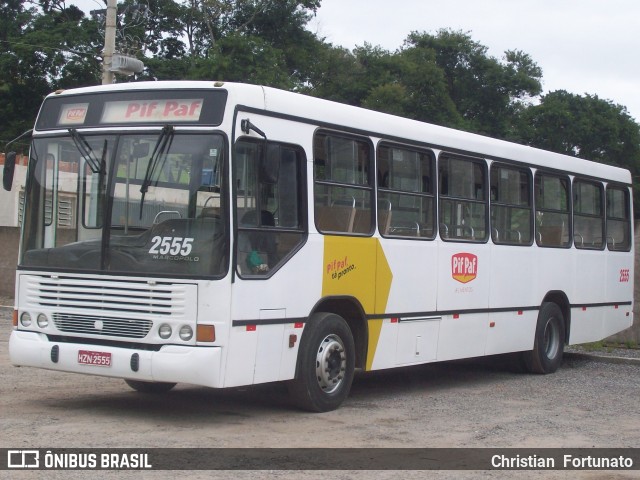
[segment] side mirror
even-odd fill
[[[6,154],[4,166],[3,177],[3,186],[6,191],[11,191],[14,175],[15,166],[16,158],[16,152],[10,152]]]

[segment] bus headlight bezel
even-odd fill
[[[20,314],[20,325],[26,328],[32,327],[31,326],[33,322],[31,316],[28,312],[25,311]]]
[[[165,340],[169,339],[172,335],[172,329],[170,325],[166,323],[164,323],[159,326],[158,330],[158,334],[161,338]]]
[[[43,313],[39,313],[37,317],[36,322],[38,326],[39,327],[43,329],[47,328],[49,324],[49,320],[47,316]]]
[[[193,337],[193,329],[188,325],[184,325],[180,328],[179,333],[179,335],[180,339],[186,342],[190,341]]]

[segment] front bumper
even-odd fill
[[[221,387],[220,371],[221,359],[221,347],[212,347],[165,345],[158,351],[151,351],[78,343],[52,342],[42,333],[13,330],[9,342],[9,351],[11,363],[17,366],[27,366],[67,372],[157,382],[186,383],[211,387]],[[78,364],[78,353],[81,349],[111,353],[111,367]],[[138,354],[138,371],[133,371],[131,359],[134,353]],[[52,347],[58,346],[57,363],[52,360]]]

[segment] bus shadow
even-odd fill
[[[400,394],[420,389],[434,393],[459,388],[466,388],[475,384],[484,385],[492,382],[505,380],[524,371],[518,354],[505,355],[440,362],[403,367],[364,373],[357,376],[351,393],[352,397],[372,397],[378,392],[383,395],[389,392]]]
[[[292,404],[285,384],[275,383],[226,389],[214,389],[179,384],[173,391],[161,394],[146,394],[133,391],[122,382],[122,392],[98,393],[94,391],[80,394],[73,398],[67,398],[62,402],[47,398],[50,409],[72,409],[82,411],[86,410],[106,416],[115,416],[125,419],[161,420],[165,423],[183,424],[185,420],[197,421],[212,424],[239,424],[257,416],[276,415],[288,416],[297,412],[304,413]],[[433,395],[461,388],[489,385],[493,382],[501,382],[516,377],[520,369],[514,356],[491,357],[443,362],[356,374],[349,398],[345,401],[345,406],[357,408],[360,403],[372,406],[391,395],[397,397],[421,390]]]

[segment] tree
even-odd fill
[[[542,71],[527,54],[520,51],[507,51],[502,61],[488,55],[488,48],[473,40],[469,33],[444,29],[435,34],[412,32],[405,42],[403,52],[433,52],[435,64],[443,71],[446,90],[458,113],[463,118],[463,125],[456,125],[468,130],[500,138],[509,138],[512,134],[514,121],[516,114],[527,100],[540,94]]]
[[[96,57],[100,49],[95,22],[85,18],[83,13],[75,6],[67,6],[61,1],[43,1],[39,8],[34,6],[25,9],[25,3],[17,0],[9,0],[0,6],[0,129],[4,141],[11,139],[32,126],[43,97],[55,89],[94,84],[99,77],[100,67]]]
[[[314,59],[309,53],[314,50],[318,42],[314,35],[304,27],[320,4],[319,0],[190,0],[185,3],[179,3],[175,0],[150,0],[146,22],[128,28],[128,38],[141,40],[132,43],[132,50],[142,57],[148,69],[139,79],[215,79],[262,83],[283,88],[294,89],[305,83],[309,64]],[[125,4],[132,13],[124,16],[122,25],[133,24],[133,0],[126,0]]]
[[[588,94],[582,96],[569,93],[563,90],[557,90],[542,97],[539,105],[531,106],[522,113],[521,132],[522,140],[527,144],[564,154],[631,168],[637,168],[637,163],[640,156],[640,128],[630,116],[624,107]]]
[[[569,93],[563,90],[557,90],[542,97],[539,105],[531,106],[522,112],[519,128],[520,141],[529,145],[560,153],[618,166],[629,169],[636,180],[640,174],[640,127],[633,119],[624,107],[588,94],[582,96]],[[640,190],[635,188],[636,206],[640,207]]]

